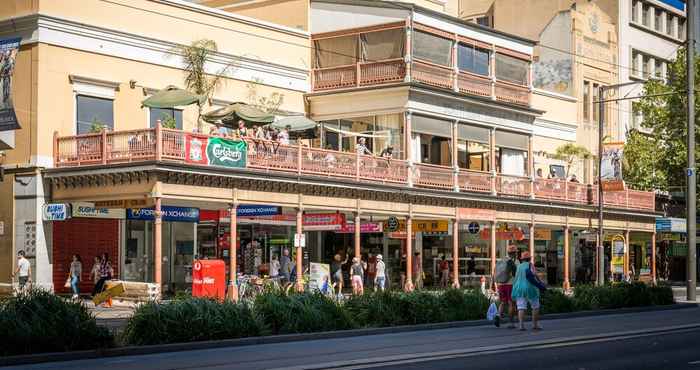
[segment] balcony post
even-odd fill
[[[496,100],[496,82],[495,63],[496,49],[495,44],[491,45],[490,61],[490,65],[491,87],[491,98],[492,100]]]
[[[237,302],[239,298],[238,296],[237,279],[237,242],[238,238],[237,231],[237,189],[234,188],[234,203],[232,203],[229,210],[230,212],[230,234],[229,257],[229,272],[230,270],[229,279],[228,293],[227,298],[233,302]]]
[[[497,222],[493,220],[490,225],[490,268],[491,282],[493,282],[496,263],[497,245],[496,247],[497,241],[497,230],[496,232]]]
[[[652,284],[656,285],[656,233],[655,231],[651,233],[652,240],[651,238],[651,276]]]
[[[54,167],[58,167],[59,161],[59,147],[58,142],[59,136],[58,131],[54,131],[53,134],[53,165]]]
[[[459,175],[458,151],[457,147],[459,139],[458,134],[458,120],[454,120],[452,127],[452,139],[451,152],[453,171],[453,187],[455,192],[460,192]]]
[[[625,238],[624,252],[623,263],[623,269],[624,273],[623,280],[626,278],[630,270],[629,268],[630,246],[630,231],[631,230],[627,229],[624,236]]]
[[[154,199],[154,231],[153,235],[154,249],[154,279],[159,291],[162,291],[162,282],[163,284],[162,275],[162,223],[161,200],[161,196],[156,196]]]
[[[408,83],[412,81],[412,50],[411,52],[412,38],[411,34],[412,28],[412,22],[410,16],[406,19],[406,33],[404,62],[406,67],[406,71],[404,79],[404,82]]]
[[[403,289],[407,292],[413,291],[413,285],[412,268],[413,264],[412,257],[413,252],[412,241],[412,218],[409,211],[409,214],[406,219],[406,274],[405,272],[406,280]]]
[[[412,136],[411,111],[405,111],[404,137],[405,157],[407,165],[407,187],[413,187],[413,182],[414,166],[412,160]]]
[[[163,145],[162,128],[160,124],[156,124],[158,125],[155,125],[155,136],[156,144],[155,151],[156,149],[155,157],[156,161],[160,161],[162,158]]]
[[[492,195],[497,196],[497,188],[496,183],[497,179],[496,164],[496,148],[495,137],[496,129],[492,127],[490,134],[489,146],[490,154],[491,178],[492,179],[491,184],[491,191]]]
[[[453,89],[455,92],[459,92],[459,80],[458,82],[459,77],[458,56],[458,36],[456,33],[453,35],[454,39],[452,49],[453,76]]]
[[[453,240],[453,248],[452,252],[453,256],[453,279],[452,288],[460,288],[459,277],[459,219],[460,218],[456,217],[453,222],[453,230],[452,234]]]
[[[532,199],[535,199],[535,171],[534,167],[535,161],[534,162],[533,143],[533,135],[528,136],[528,170],[530,182],[530,193],[529,197]]]
[[[300,141],[298,144],[297,167],[297,171],[299,176],[301,176],[302,172],[303,162],[303,155],[302,151],[303,148]]]
[[[529,226],[529,231],[530,237],[528,245],[529,252],[531,256],[531,261],[534,266],[535,260],[535,227],[534,218],[533,216],[533,221]]]
[[[102,153],[101,151],[102,160],[102,164],[107,164],[108,147],[107,146],[107,132],[105,128],[102,128],[101,133],[101,145]]]
[[[303,280],[303,250],[301,246],[297,245],[295,249],[296,257],[296,287],[295,287],[298,292],[303,292],[304,288]],[[296,211],[296,233],[300,239],[303,234],[303,207],[300,195],[299,206]]]
[[[564,227],[564,274],[563,289],[566,290],[570,289],[570,232],[570,228],[568,224]]]

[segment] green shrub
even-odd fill
[[[403,311],[405,308],[400,297],[402,293],[391,291],[369,293],[359,296],[352,296],[349,300],[344,303],[343,307],[353,319],[358,326],[363,327],[384,327],[402,325],[405,318]]]
[[[256,312],[265,324],[267,329],[274,334],[299,333],[352,329],[354,326],[352,319],[344,309],[332,300],[320,294],[292,294],[288,295],[280,293],[269,292],[258,295],[255,300],[254,305]]]
[[[264,335],[263,326],[247,305],[196,298],[184,298],[165,303],[150,302],[140,306],[128,322],[124,334],[125,342],[129,344],[142,345],[228,339]]]
[[[670,287],[664,286],[650,287],[642,283],[616,283],[614,284],[607,284],[603,286],[581,285],[575,287],[573,300],[575,308],[579,310],[613,309],[627,307],[635,307],[655,305],[667,305],[673,303],[673,295]]]
[[[34,290],[28,293],[4,300],[0,305],[0,355],[14,355],[47,352],[55,352],[92,349],[112,346],[113,338],[107,329],[98,326],[95,319],[85,306],[79,302],[66,300],[43,290]]]
[[[542,313],[567,313],[575,311],[576,309],[575,305],[573,300],[564,294],[561,290],[549,289],[541,295],[541,299]]]
[[[474,290],[448,289],[441,296],[442,307],[446,321],[457,321],[485,319],[488,308],[490,303],[487,297],[483,295],[480,291]]]

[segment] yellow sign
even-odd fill
[[[149,207],[153,205],[153,201],[149,199],[144,198],[142,199],[120,199],[100,201],[94,201],[94,208],[145,208]]]
[[[552,234],[550,229],[541,229],[535,228],[535,233],[534,231],[535,236],[535,240],[544,240],[548,241],[552,239]]]
[[[449,226],[449,222],[446,220],[412,220],[412,232],[422,232],[427,233],[448,232]],[[406,232],[406,224],[405,220],[399,220],[399,226],[397,231],[402,232]],[[385,229],[388,227],[385,221]]]
[[[681,234],[679,233],[660,233],[658,238],[659,240],[674,241],[680,241],[681,239]]]

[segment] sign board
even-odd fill
[[[68,205],[64,203],[48,203],[43,205],[42,210],[42,219],[45,221],[63,221],[69,218],[70,213]]]
[[[446,220],[412,220],[412,232],[433,233],[447,233],[449,230],[449,222]],[[397,231],[406,232],[406,224],[405,220],[399,220],[398,225]],[[385,225],[386,229],[389,230],[388,225]]]
[[[237,217],[245,217],[266,216],[277,215],[281,213],[281,207],[268,205],[239,205],[237,208]]]
[[[659,240],[672,241],[680,241],[681,239],[681,234],[679,233],[663,232],[665,233],[660,233],[658,234],[658,238]]]
[[[179,222],[184,222],[197,223],[199,220],[199,208],[183,207],[163,206],[161,210],[162,212],[162,221]],[[133,220],[143,220],[150,221],[155,220],[155,208],[135,208],[126,210],[126,218]]]
[[[496,240],[517,240],[519,241],[524,239],[524,233],[519,229],[514,229],[512,230],[496,231]],[[491,234],[491,229],[487,228],[480,232],[480,236],[482,240],[490,240]]]
[[[603,183],[603,191],[611,191],[609,192],[618,191],[624,191],[625,189],[624,181],[620,180],[603,180],[602,185]]]
[[[306,246],[306,241],[305,234],[303,233],[297,233],[295,234],[294,243],[294,247],[301,248],[307,247]]]
[[[394,216],[390,216],[392,217],[389,217],[386,223],[386,225],[387,231],[394,232],[394,231],[398,231],[400,224],[398,218]]]
[[[624,262],[625,246],[624,239],[613,239],[612,244],[612,252],[611,267],[611,271],[616,274],[620,274],[624,273]]]
[[[311,292],[317,291],[325,294],[331,289],[330,280],[330,266],[327,264],[317,263],[311,262],[309,265],[309,288]]]
[[[194,260],[192,268],[192,297],[203,297],[217,299],[222,302],[225,298],[226,274],[226,266],[223,260]]]
[[[655,223],[656,231],[660,232],[685,233],[687,230],[687,223],[685,218],[681,218],[662,217],[664,218],[656,218]]]
[[[206,157],[207,155],[209,165],[228,167],[242,168],[246,167],[247,151],[247,145],[245,141],[239,140],[233,140],[217,137],[209,137],[206,149]]]
[[[96,208],[93,204],[89,203],[72,203],[72,217],[91,218],[116,219],[124,219],[126,214],[125,209],[107,208]]]
[[[189,133],[185,135],[185,163],[200,164],[205,165],[209,163],[206,148],[207,150],[208,137],[203,135],[198,135]]]
[[[383,233],[383,223],[375,222],[367,222],[365,223],[361,223],[360,229],[360,233]],[[338,230],[334,232],[338,233],[355,233],[355,224],[347,224],[343,226]]]
[[[315,231],[324,230],[331,231],[340,230],[346,222],[345,215],[341,213],[304,213],[302,219],[302,221],[304,230]]]
[[[480,229],[480,227],[479,223],[475,222],[471,222],[468,226],[468,230],[470,234],[475,234],[479,233]]]
[[[496,211],[494,210],[474,208],[457,208],[457,216],[459,220],[468,220],[485,221],[494,221],[496,218]]]
[[[92,205],[96,208],[139,208],[148,207],[153,205],[152,199],[148,198],[143,198],[141,199],[119,199],[111,200],[95,201]]]
[[[547,241],[552,240],[552,234],[551,229],[549,229],[535,228],[534,232],[535,236],[535,240],[543,240]]]
[[[21,38],[0,39],[0,131],[5,131],[16,130],[21,128],[16,116],[12,96],[12,80],[15,68],[16,58],[19,51]]]
[[[624,142],[613,142],[603,144],[603,152],[601,164],[601,184],[604,191],[619,191],[624,190],[624,185],[622,173],[622,169]]]

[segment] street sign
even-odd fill
[[[394,232],[398,230],[400,224],[398,218],[394,216],[392,216],[388,218],[387,223],[387,228],[389,232]]]
[[[475,234],[479,233],[480,229],[480,225],[476,222],[471,222],[468,226],[468,230],[470,234]]]
[[[300,248],[304,248],[306,246],[305,239],[305,234],[301,233],[303,234],[296,233],[298,234],[295,234],[294,245],[294,247]]]

